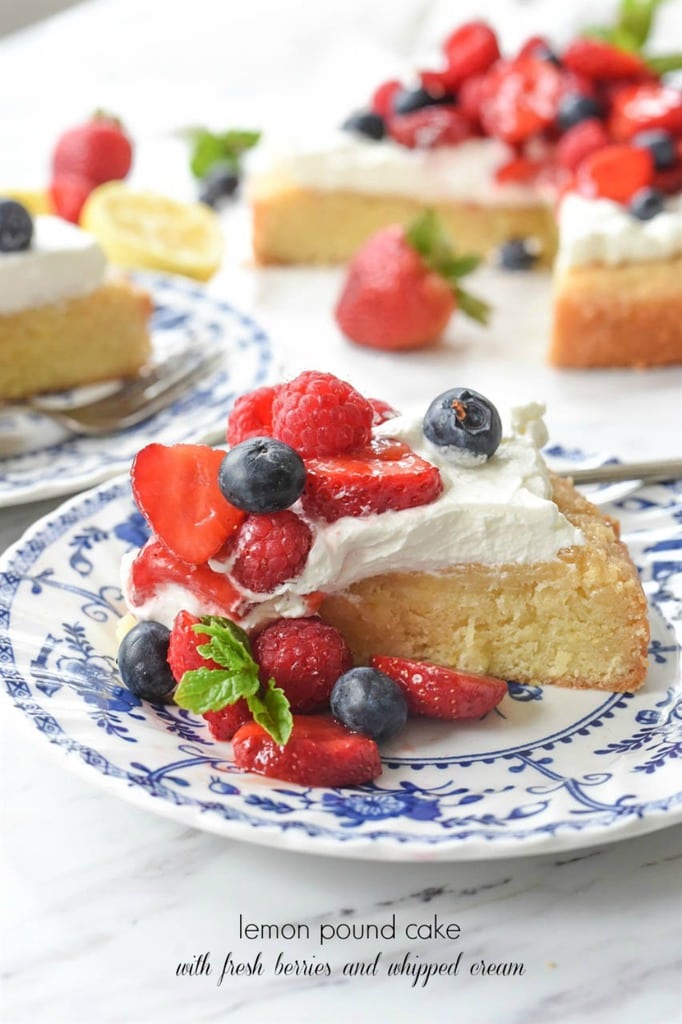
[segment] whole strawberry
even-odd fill
[[[465,292],[458,283],[460,277],[472,271],[479,263],[477,256],[456,256],[435,214],[429,210],[406,229],[396,224],[380,230],[360,248],[350,263],[344,285],[335,309],[336,322],[346,336],[359,345],[388,350],[420,349],[432,342],[442,333],[456,308],[485,324],[489,310],[487,304]]]
[[[88,195],[99,185],[111,180],[121,180],[127,176],[131,168],[133,151],[131,141],[116,118],[98,112],[88,121],[67,130],[59,137],[52,155],[52,173],[50,192],[56,212],[67,220],[77,223],[81,209]]]

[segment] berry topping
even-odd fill
[[[351,733],[329,716],[293,716],[293,730],[286,746],[278,745],[256,722],[243,725],[234,736],[232,745],[235,765],[241,769],[303,785],[332,787],[362,785],[381,775],[381,764],[377,744],[367,736]]]
[[[68,130],[61,135],[53,152],[52,161],[53,179],[57,180],[64,175],[76,175],[91,182],[93,187],[111,180],[119,180],[125,178],[130,169],[132,161],[132,144],[118,120],[107,115],[98,114],[89,121]]]
[[[622,203],[627,203],[637,191],[650,185],[653,177],[653,159],[649,151],[626,145],[611,144],[594,152],[584,159],[578,168],[576,180],[578,191],[585,196],[606,198]]]
[[[227,442],[232,447],[245,440],[252,437],[258,437],[272,434],[272,406],[273,400],[281,385],[273,386],[263,386],[237,398],[229,415],[227,430]]]
[[[332,690],[330,704],[333,716],[353,732],[360,732],[379,742],[390,738],[404,727],[408,714],[407,703],[400,687],[387,675],[373,667],[357,667],[349,670],[337,680]]]
[[[507,270],[528,270],[532,268],[539,254],[533,239],[512,238],[501,245],[498,252],[498,260],[499,266]]]
[[[448,67],[454,83],[458,84],[471,76],[484,72],[501,56],[496,36],[490,27],[482,21],[473,21],[460,26],[448,36],[443,45]]]
[[[409,508],[430,503],[438,497],[443,489],[439,469],[418,456],[402,442],[386,438],[374,440],[363,452],[352,455],[308,460],[306,484],[303,495],[303,506],[309,516],[333,522],[344,516],[359,516]]]
[[[338,630],[314,617],[277,620],[266,627],[253,642],[253,655],[259,666],[262,682],[272,677],[286,695],[294,712],[309,712],[319,710],[327,705],[333,687],[339,677],[352,666],[352,655],[344,639]]]
[[[399,414],[389,403],[381,399],[368,398],[373,411],[373,426],[376,426],[390,419],[397,417]]]
[[[367,400],[348,383],[328,373],[305,371],[292,381],[282,386],[274,397],[272,408],[273,435],[293,448],[304,458],[333,455],[359,450],[369,442],[372,423],[372,410]]]
[[[664,208],[664,195],[657,188],[647,187],[636,192],[629,202],[628,207],[631,214],[636,218],[643,221],[652,219],[660,213]]]
[[[499,704],[508,691],[506,682],[492,677],[468,673],[430,663],[386,656],[376,656],[371,659],[371,665],[394,680],[403,692],[410,715],[447,719],[467,719],[480,718]]]
[[[49,187],[50,202],[55,212],[62,218],[72,223],[79,223],[81,212],[85,203],[95,186],[91,180],[80,175],[72,173],[63,173],[54,177]]]
[[[678,161],[676,142],[671,133],[663,129],[649,129],[638,133],[630,140],[633,146],[647,150],[651,153],[656,171],[663,171],[674,167]]]
[[[393,112],[393,101],[398,92],[402,91],[402,86],[400,81],[396,79],[392,79],[381,83],[373,92],[370,102],[370,109],[381,117],[385,122]]]
[[[199,201],[213,208],[219,207],[226,200],[233,196],[237,190],[240,180],[239,174],[232,162],[220,161],[213,165],[206,175],[200,180]]]
[[[272,437],[255,437],[242,442],[226,454],[221,462],[218,474],[218,484],[223,495],[232,505],[247,512],[262,513],[276,512],[290,507],[301,495],[305,482],[305,466],[299,454],[288,445]]]
[[[406,147],[416,149],[429,149],[447,145],[456,145],[475,134],[470,120],[459,108],[447,106],[430,106],[392,117],[388,126],[389,134],[394,141]]]
[[[168,700],[175,686],[175,680],[167,660],[170,631],[158,621],[142,621],[133,626],[124,637],[118,649],[118,665],[122,680],[126,687],[139,698],[156,703],[162,703]]]
[[[456,307],[481,322],[486,322],[488,305],[461,289],[459,278],[475,269],[479,261],[476,257],[455,254],[434,213],[428,211],[406,229],[395,224],[377,232],[359,249],[350,263],[335,311],[336,322],[348,338],[360,345],[390,350],[420,348],[432,342],[442,333]]]
[[[613,96],[609,127],[614,139],[618,141],[627,141],[642,130],[658,128],[664,129],[679,137],[682,132],[682,92],[678,89],[655,82],[625,87]]]
[[[566,68],[593,81],[602,82],[624,80],[649,76],[648,68],[639,55],[622,49],[604,41],[593,38],[579,38],[571,43],[563,53],[562,60]]]
[[[521,143],[542,132],[554,123],[560,98],[564,90],[564,82],[561,71],[546,61],[527,57],[511,62],[499,61],[486,76],[485,93],[481,103],[480,114],[482,126],[487,134],[513,145]]]
[[[567,130],[559,140],[556,147],[556,161],[562,167],[574,172],[586,157],[609,144],[609,137],[602,122],[596,119],[589,119],[580,122]]]
[[[453,103],[453,96],[447,93],[442,89],[436,92],[431,92],[422,86],[411,89],[402,89],[393,95],[392,115],[405,115],[434,105],[449,104]]]
[[[180,683],[185,673],[203,668],[212,671],[220,670],[221,666],[215,661],[202,655],[197,649],[206,642],[206,637],[193,628],[197,625],[201,626],[203,620],[183,610],[179,612],[173,623],[168,646],[168,662],[176,682]],[[220,740],[229,740],[240,726],[252,718],[245,698],[239,698],[236,702],[227,705],[219,711],[209,711],[204,714],[213,737]],[[210,622],[210,618],[204,618],[203,624]]]
[[[465,388],[452,388],[433,400],[424,417],[424,435],[434,444],[452,449],[454,453],[461,452],[468,463],[471,456],[488,459],[494,454],[501,440],[502,428],[499,415],[494,405],[486,398],[474,390]]]
[[[180,559],[195,564],[203,563],[216,554],[243,521],[246,514],[225,500],[218,485],[218,472],[225,453],[204,445],[180,444],[170,446],[154,443],[142,449],[134,459],[131,471],[133,494],[139,508],[160,540]]]
[[[558,127],[563,132],[576,125],[589,119],[600,118],[603,112],[601,103],[595,97],[573,92],[569,92],[562,96],[559,102],[557,114]]]
[[[33,235],[33,220],[28,210],[20,203],[12,199],[0,199],[0,253],[4,253],[25,251],[30,247]]]
[[[269,514],[249,515],[237,532],[232,550],[235,557],[230,571],[234,579],[244,587],[256,593],[268,593],[285,582],[298,576],[304,567],[312,542],[312,536],[309,526],[298,516],[289,510]]]
[[[538,35],[529,37],[524,43],[517,54],[517,58],[531,57],[536,59],[549,61],[559,67],[562,63],[555,53],[551,48],[546,38]]]
[[[386,129],[384,118],[379,114],[373,111],[360,110],[350,115],[343,123],[342,128],[347,131],[363,136],[376,141],[379,141],[385,137]]]

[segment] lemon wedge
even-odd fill
[[[220,266],[223,250],[223,237],[218,215],[205,204],[183,202],[151,192],[135,191],[122,182],[112,181],[99,186],[89,196],[81,212],[80,225],[95,236],[112,264],[128,268],[145,268],[180,274],[204,281],[208,280]]]
[[[39,189],[11,188],[7,190],[0,188],[0,196],[12,199],[22,204],[33,216],[51,214],[54,212],[48,191]]]

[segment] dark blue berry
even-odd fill
[[[459,449],[471,455],[491,457],[498,448],[502,434],[501,420],[495,406],[486,398],[475,391],[465,388],[454,388],[443,393],[432,402],[424,416],[424,434],[433,443],[439,446]]]
[[[640,220],[645,221],[652,219],[660,213],[664,207],[664,194],[657,189],[649,187],[645,187],[636,192],[630,201],[628,208],[630,213],[636,218]]]
[[[498,265],[504,269],[511,270],[528,270],[532,268],[537,258],[538,254],[532,243],[522,238],[511,238],[501,245],[498,251]]]
[[[18,252],[27,250],[30,246],[33,235],[33,220],[27,209],[17,201],[10,199],[0,199],[0,252]]]
[[[603,117],[603,109],[601,103],[593,97],[579,93],[566,93],[558,104],[557,123],[562,133],[575,125],[588,119],[599,118]]]
[[[123,682],[128,689],[139,698],[155,703],[162,703],[168,701],[176,684],[167,660],[170,634],[168,629],[160,623],[153,621],[140,621],[125,636],[121,642],[118,652],[118,667]]]
[[[239,175],[234,165],[228,162],[221,161],[213,166],[201,181],[199,196],[199,200],[206,205],[213,207],[219,206],[223,201],[233,196],[239,185]]]
[[[672,135],[664,129],[652,129],[637,133],[632,140],[632,144],[638,148],[647,149],[651,153],[656,170],[666,170],[672,168],[677,163],[677,155],[675,141]]]
[[[299,498],[304,488],[306,473],[303,461],[298,453],[287,444],[271,437],[256,437],[244,441],[232,448],[224,457],[219,468],[218,483],[223,496],[234,506],[248,512],[263,514],[287,509]]]
[[[369,667],[352,668],[339,677],[331,692],[330,705],[333,716],[350,730],[362,733],[378,741],[386,740],[398,732],[405,725],[408,715],[406,700],[398,684],[384,673]]]
[[[379,114],[371,111],[361,110],[350,115],[345,121],[342,126],[344,130],[361,135],[376,141],[382,140],[386,134],[386,128],[384,120]]]
[[[411,89],[402,89],[397,92],[393,100],[393,113],[403,115],[428,106],[450,104],[455,103],[455,96],[450,93],[443,93],[437,94],[431,93],[421,86]]]

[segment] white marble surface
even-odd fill
[[[164,1024],[382,1021],[481,1024],[673,1023],[680,1020],[680,877],[682,826],[627,841],[562,855],[455,865],[375,864],[298,855],[229,841],[181,827],[115,799],[74,776],[46,745],[31,742],[8,714],[2,720],[2,970],[0,1017],[9,1024]],[[266,104],[270,118],[344,113],[384,72],[430,47],[453,16],[446,2],[301,3],[254,0],[249,4],[147,0],[97,0],[0,43],[0,66],[19,86],[0,95],[0,181],[41,183],[53,136],[65,125],[100,105],[117,111],[131,126],[138,142],[135,181],[182,194],[189,190],[182,146],[172,134],[179,125],[203,121],[219,127],[258,123]],[[443,343],[428,352],[397,357],[353,348],[340,337],[329,314],[340,280],[336,271],[277,270],[257,273],[248,266],[243,210],[225,216],[229,250],[223,270],[208,287],[256,316],[273,335],[286,375],[313,365],[345,375],[362,390],[402,405],[422,403],[449,384],[465,383],[489,394],[502,405],[530,399],[546,400],[553,441],[628,458],[680,455],[682,368],[651,372],[559,373],[543,363],[549,308],[549,278],[510,278],[490,269],[477,273],[475,285],[494,299],[496,314],[487,333],[456,319]],[[557,4],[500,2],[456,5],[496,16],[511,43],[532,28],[556,22]],[[458,976],[434,978],[424,987],[382,969],[408,954],[425,962],[461,962]],[[52,501],[0,511],[0,551],[58,502]],[[308,925],[310,939],[239,939],[239,914],[247,923]],[[273,976],[272,967],[280,950],[287,961],[329,962],[333,977]],[[320,926],[384,925],[384,938],[319,942]],[[228,951],[236,962],[253,960],[261,949],[266,976],[218,979]],[[460,926],[459,939],[406,939],[405,926],[435,922]],[[372,960],[380,951],[382,971],[360,979],[338,976],[346,960]],[[523,976],[483,976],[469,973],[478,962],[524,964]],[[592,19],[613,4],[575,3],[557,28],[561,35],[588,10]],[[177,976],[177,967],[209,953],[211,975]],[[674,27],[682,5],[670,0],[665,16]]]

